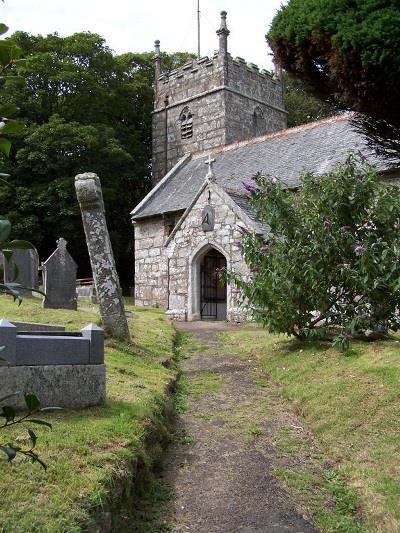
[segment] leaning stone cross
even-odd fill
[[[121,291],[105,217],[104,205],[100,180],[95,173],[86,173],[75,176],[75,186],[78,200],[81,210],[83,223],[93,274],[101,316],[105,332],[110,335],[129,340],[130,338]]]
[[[215,179],[215,175],[213,169],[213,163],[217,162],[215,158],[211,158],[211,154],[210,154],[207,161],[205,163],[209,168],[207,173],[206,178],[208,181],[214,181]]]

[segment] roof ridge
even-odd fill
[[[320,120],[281,130],[271,133],[226,145],[198,152],[192,154],[192,160],[196,160],[204,157],[210,154],[216,154],[226,152],[241,147],[260,143],[270,139],[282,137],[297,133],[303,131],[313,129],[330,123],[339,122],[350,119],[354,114],[354,112],[346,112],[341,114],[326,118]]]

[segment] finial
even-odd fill
[[[221,18],[221,25],[218,31],[220,31],[219,32],[223,30],[229,33],[230,33],[228,29],[227,28],[226,17],[227,19],[227,12],[224,10],[220,12]]]
[[[67,242],[64,238],[60,237],[56,242],[57,244],[57,248],[64,251],[65,249],[66,251]]]
[[[155,46],[155,54],[157,58],[160,54],[160,40],[155,40],[154,44]]]
[[[227,54],[227,39],[230,33],[230,31],[228,30],[226,21],[227,13],[226,11],[221,11],[221,22],[220,27],[216,32],[219,37],[219,53],[226,54]]]
[[[207,171],[206,179],[209,181],[215,181],[215,175],[213,171],[213,163],[217,162],[215,158],[211,158],[211,154],[209,154],[208,160],[204,163],[209,166],[208,173]]]

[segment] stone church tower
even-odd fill
[[[281,83],[264,70],[260,71],[256,65],[247,63],[241,58],[233,59],[228,52],[228,40],[229,32],[226,22],[226,12],[221,11],[221,26],[217,32],[219,39],[219,48],[212,58],[205,57],[188,63],[173,71],[162,73],[159,41],[155,41],[155,100],[153,118],[153,184],[157,183],[185,154],[191,154],[281,130],[286,127],[286,120]]]
[[[243,257],[240,241],[243,233],[250,232],[267,242],[269,229],[254,213],[248,191],[253,177],[258,173],[279,178],[290,190],[300,187],[299,177],[306,171],[314,173],[327,172],[344,162],[350,151],[360,151],[382,172],[387,172],[389,161],[379,161],[364,139],[352,126],[350,117],[346,114],[287,130],[281,83],[269,74],[239,58],[233,59],[227,51],[229,31],[226,25],[226,13],[222,11],[218,51],[213,57],[192,61],[170,73],[161,73],[159,43],[156,42],[156,63],[155,108],[153,116],[153,168],[155,187],[131,212],[135,230],[135,301],[137,305],[162,307],[174,320],[242,320],[247,317],[236,288],[220,279],[218,273],[222,267],[246,277],[252,275]]]

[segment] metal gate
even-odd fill
[[[218,269],[226,268],[226,261],[223,255],[216,250],[210,250],[203,258],[201,265],[201,295],[200,299],[201,309],[201,319],[206,320],[217,320],[219,316],[219,309],[226,309],[226,285],[222,281],[218,275]]]

